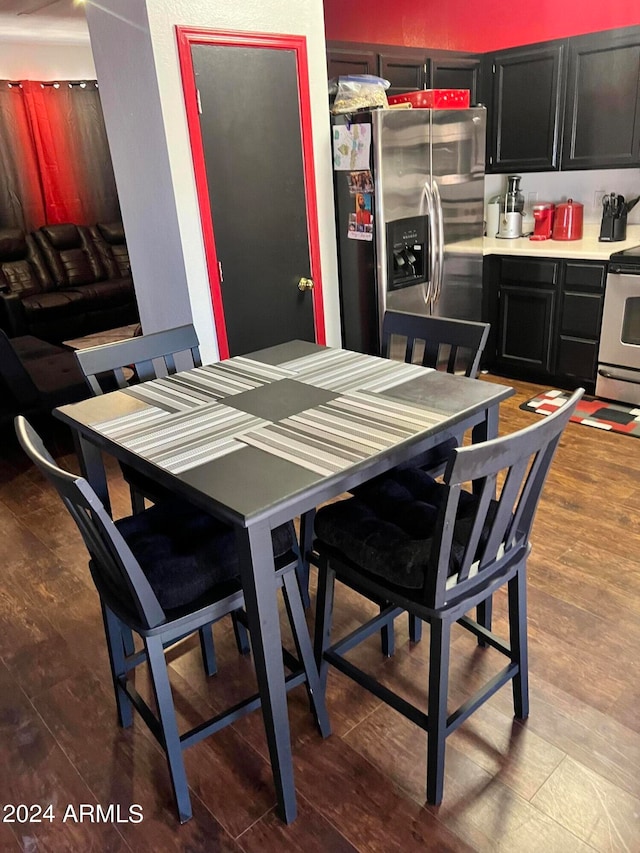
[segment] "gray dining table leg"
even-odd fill
[[[246,529],[237,528],[237,538],[241,576],[258,686],[280,817],[288,824],[296,818],[296,803],[290,733],[282,652],[282,647],[271,533],[269,526],[263,522]]]
[[[73,433],[76,452],[79,460],[81,473],[94,490],[108,513],[111,514],[110,500],[105,469],[101,451],[96,445],[88,441],[74,429]]]
[[[299,575],[300,588],[304,607],[306,608],[310,607],[309,585],[310,563],[310,556],[313,546],[313,533],[316,510],[314,508],[302,514],[300,518],[300,545],[301,563]]]

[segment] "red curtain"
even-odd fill
[[[19,84],[2,81],[0,85],[0,200],[0,227],[18,227],[25,232],[46,223],[44,201],[40,173],[30,122],[26,109],[23,91]]]
[[[26,107],[31,123],[36,154],[40,170],[45,206],[46,223],[76,222],[81,224],[85,219],[73,161],[71,136],[73,130],[64,89],[45,85],[27,80],[23,85]]]
[[[121,217],[98,91],[95,82],[79,83],[60,82],[54,84],[23,80],[20,86],[12,86],[10,91],[22,100],[20,147],[24,153],[13,158],[13,171],[21,174],[20,182],[39,189],[39,205],[29,202],[29,215],[16,216],[13,208],[0,200],[0,226],[13,225],[29,231],[41,225],[68,222],[90,224],[101,221],[115,221]],[[15,124],[7,133],[16,133]],[[0,125],[4,122],[4,115],[0,113]],[[3,135],[0,127],[0,142]]]

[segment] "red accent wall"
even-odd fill
[[[526,0],[520,4],[501,0],[347,0],[324,0],[326,39],[446,49],[481,53],[514,46],[626,26],[640,24],[640,0]]]

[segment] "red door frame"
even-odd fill
[[[208,44],[289,50],[295,52],[296,60],[303,164],[311,277],[315,285],[312,291],[316,343],[325,344],[325,335],[316,189],[306,43],[305,36],[252,33],[235,31],[200,29],[176,25],[179,61],[181,70],[187,120],[209,280],[220,358],[227,358],[229,353],[218,261],[214,236],[214,228],[210,205],[203,144],[200,129],[196,82],[191,55],[191,44]]]

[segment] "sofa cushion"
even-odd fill
[[[27,253],[27,245],[24,233],[18,229],[3,229],[0,233],[0,262],[20,260],[25,257]]]
[[[107,270],[109,277],[131,277],[131,270],[128,251],[123,226],[121,222],[98,223],[89,230],[94,239],[96,247]]]
[[[96,227],[103,239],[110,244],[121,244],[125,242],[125,237],[123,225],[121,222],[115,222],[111,223],[97,223]]]
[[[85,312],[85,301],[81,292],[70,290],[68,291],[55,291],[30,295],[22,299],[26,319],[28,324],[37,323],[41,324],[48,319],[54,320],[63,317],[74,316]]]
[[[44,266],[42,258],[38,254],[32,237],[26,236],[19,229],[1,229],[0,234],[0,290],[20,295],[25,295],[42,292],[53,288],[53,284]]]
[[[27,370],[41,394],[44,404],[50,403],[51,408],[68,403],[75,402],[90,397],[91,393],[83,374],[78,366],[74,353],[70,350],[60,348],[56,351],[42,357],[26,361],[25,366]]]
[[[52,247],[59,251],[62,251],[81,247],[81,241],[80,234],[76,225],[71,223],[42,226],[40,230],[46,237],[50,243]]]
[[[35,236],[50,269],[56,285],[60,289],[80,286],[102,280],[107,276],[86,228],[69,223],[41,227]]]
[[[118,278],[85,284],[80,288],[64,292],[77,293],[83,298],[87,310],[93,311],[101,308],[110,308],[117,304],[121,304],[134,301],[134,290],[132,280],[127,278]]]

